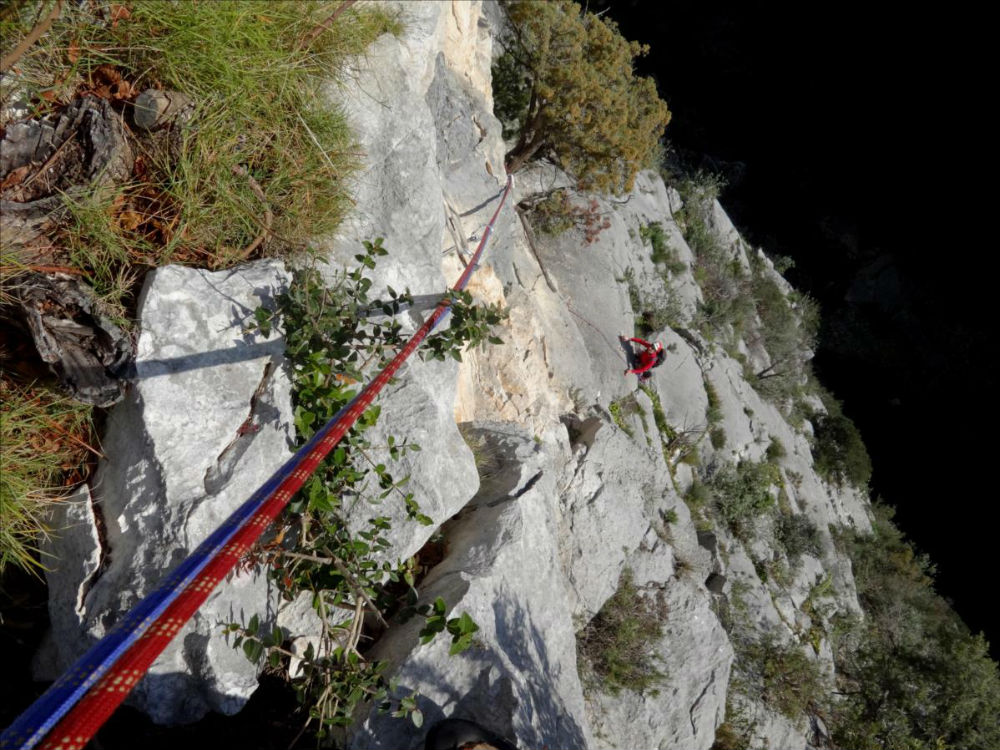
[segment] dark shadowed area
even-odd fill
[[[641,72],[655,76],[674,116],[666,133],[681,162],[724,174],[729,184],[721,201],[747,237],[770,252],[795,259],[788,278],[820,301],[824,320],[815,366],[822,382],[844,402],[845,412],[858,424],[874,461],[872,494],[897,507],[900,526],[938,565],[938,586],[973,631],[985,631],[995,658],[1000,654],[1000,629],[992,610],[995,529],[987,522],[995,497],[993,432],[1000,419],[996,354],[995,229],[991,226],[995,148],[992,144],[991,90],[985,20],[955,8],[930,13],[844,6],[788,8],[755,4],[724,6],[685,1],[661,5],[637,0],[590,1],[590,10],[607,9],[627,37],[651,45]]]

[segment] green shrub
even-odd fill
[[[775,539],[784,551],[789,560],[794,564],[798,562],[803,554],[807,554],[817,557],[821,554],[819,533],[815,524],[804,515],[783,514],[778,515],[775,525]]]
[[[762,345],[768,353],[771,363],[767,368],[752,374],[751,382],[762,395],[776,402],[795,397],[816,342],[819,326],[819,313],[817,304],[809,297],[792,291],[787,297],[773,278],[761,269],[754,270],[751,292],[759,325],[757,331]]]
[[[777,437],[771,436],[770,442],[766,451],[766,455],[769,461],[773,462],[779,460],[787,456],[787,452],[782,442]]]
[[[744,539],[749,538],[752,532],[754,523],[758,517],[774,506],[775,501],[770,488],[781,479],[775,468],[771,464],[742,461],[734,468],[730,465],[726,465],[714,474],[710,481],[710,488],[714,497],[717,510],[731,532],[739,538]]]
[[[659,659],[654,650],[662,636],[662,622],[666,614],[662,597],[650,598],[642,595],[634,584],[632,571],[626,567],[622,574],[617,591],[605,604],[601,610],[578,636],[578,652],[592,666],[604,689],[616,696],[623,689],[639,693],[657,692],[653,689],[667,677],[655,667]]]
[[[872,467],[870,458],[857,428],[849,418],[841,414],[820,415],[814,418],[814,429],[813,452],[814,466],[818,473],[828,481],[839,486],[848,483],[859,488],[866,487],[871,476]]]
[[[725,430],[723,427],[719,426],[711,429],[710,434],[710,442],[714,449],[720,450],[725,446],[727,438]]]
[[[275,588],[288,601],[306,593],[331,642],[330,648],[307,650],[301,673],[290,677],[290,685],[323,739],[331,727],[347,725],[363,699],[385,705],[397,703],[383,674],[385,663],[366,660],[360,653],[361,621],[352,619],[347,626],[333,624],[331,614],[340,607],[354,610],[356,619],[369,617],[384,626],[388,617],[402,608],[428,616],[422,639],[447,631],[452,637],[452,651],[468,648],[477,627],[466,614],[448,619],[443,600],[414,611],[417,596],[413,566],[386,558],[393,521],[385,512],[392,501],[409,521],[428,526],[434,521],[422,513],[414,493],[405,491],[407,478],[397,479],[391,474],[393,463],[421,446],[389,434],[374,447],[366,434],[380,416],[379,405],[362,412],[356,423],[297,492],[278,521],[284,543],[271,545],[266,553]],[[380,238],[363,244],[356,267],[330,277],[313,268],[295,269],[290,287],[276,298],[276,310],[261,307],[254,312],[255,327],[268,336],[275,328],[283,334],[286,355],[292,364],[293,418],[297,442],[301,445],[353,399],[368,370],[383,367],[405,341],[397,314],[413,301],[411,296],[388,287],[385,298],[371,299],[371,271],[387,253]],[[424,357],[460,359],[462,349],[490,340],[490,326],[502,316],[496,306],[473,306],[467,292],[451,293],[452,325],[425,339]],[[254,616],[246,623],[228,623],[226,631],[253,663],[280,666],[283,656],[281,631],[260,631],[261,618]],[[343,516],[344,502],[370,504],[373,512],[365,528],[351,529]],[[396,715],[408,715],[418,724],[423,719],[412,699],[399,699]],[[379,309],[387,317],[374,320],[365,313]]]
[[[651,163],[658,149],[658,141],[671,116],[665,103],[659,99],[653,79],[636,77],[633,60],[647,49],[622,37],[613,21],[586,11],[570,0],[553,0],[541,3],[511,0],[505,4],[514,32],[505,42],[507,53],[522,72],[503,73],[504,86],[513,93],[501,95],[501,120],[521,125],[518,141],[507,155],[508,171],[515,172],[540,154],[552,155],[570,173],[575,176],[582,190],[620,193],[631,189],[637,172]],[[512,111],[514,105],[520,107],[525,100],[517,75],[521,75],[530,87],[525,108],[518,112]]]
[[[679,328],[684,318],[680,298],[668,291],[658,291],[651,295],[642,295],[634,279],[634,272],[630,267],[619,281],[627,284],[630,302],[635,318],[635,328],[640,335],[647,336],[654,335],[668,328]]]
[[[630,394],[610,403],[608,408],[614,422],[618,427],[630,437],[634,437],[634,432],[627,418],[639,411],[639,406],[633,394]]]
[[[719,422],[722,418],[721,403],[715,388],[706,377],[703,382],[707,400],[706,420],[710,425]]]
[[[711,492],[706,484],[696,478],[689,487],[684,496],[685,503],[695,512],[706,506],[711,499]]]
[[[759,640],[736,640],[737,666],[741,685],[748,695],[756,698],[793,721],[799,721],[807,711],[816,706],[825,704],[827,691],[818,665],[805,654],[802,649],[792,645],[781,644],[772,638],[766,636]]]
[[[989,656],[989,647],[982,635],[972,635],[945,601],[933,589],[934,568],[926,557],[917,553],[892,522],[892,508],[876,504],[872,535],[849,532],[841,535],[851,557],[858,597],[866,616],[833,641],[843,697],[831,722],[834,738],[841,747],[890,748],[1000,748],[1000,668]]]
[[[553,235],[559,235],[575,227],[582,232],[585,244],[592,244],[604,230],[610,227],[611,223],[607,215],[601,212],[599,203],[594,198],[581,202],[574,202],[570,197],[569,191],[565,189],[556,189],[540,199],[530,199],[522,202],[518,207],[527,209],[533,226],[543,233]]]
[[[715,738],[710,750],[746,750],[751,746],[753,734],[757,723],[744,711],[737,708],[732,701],[727,699],[725,721],[716,728]]]
[[[684,202],[683,209],[676,213],[677,221],[694,256],[693,273],[703,295],[695,323],[704,337],[719,341],[730,355],[743,361],[746,378],[765,397],[780,403],[796,396],[803,380],[809,373],[808,362],[814,348],[819,324],[818,307],[812,299],[796,292],[785,294],[772,274],[759,259],[757,253],[748,253],[749,270],[740,262],[740,248],[722,240],[712,225],[713,202],[717,199],[721,185],[717,177],[701,173],[681,179],[676,185]],[[758,344],[767,351],[771,364],[763,370],[754,373],[738,351],[737,342],[741,338],[750,344]]]
[[[723,243],[712,226],[713,203],[717,198],[721,183],[716,177],[700,173],[680,181],[677,185],[685,206],[675,215],[683,235],[694,256],[693,275],[703,294],[696,321],[699,329],[707,339],[721,335],[734,340],[747,330],[754,313],[751,275],[744,270],[738,260],[737,249]]]
[[[570,214],[571,206],[567,192],[563,190],[556,190],[532,205],[530,215],[533,226],[543,233],[553,235],[559,235],[571,229],[574,225]]]
[[[640,226],[639,235],[643,242],[648,242],[651,246],[652,251],[651,255],[653,262],[661,262],[668,251],[668,247],[665,234],[660,222],[652,222],[649,224]]]
[[[502,136],[506,140],[516,137],[523,127],[531,96],[531,82],[524,68],[519,64],[516,56],[508,50],[501,53],[495,60],[492,67],[492,84],[494,100],[494,113],[502,125]]]
[[[666,265],[668,271],[673,274],[679,274],[687,270],[686,264],[679,260],[673,248],[668,244],[667,237],[660,222],[652,222],[649,224],[640,226],[639,233],[641,239],[651,245],[651,260],[655,263],[662,263]]]
[[[690,466],[696,466],[700,465],[700,455],[697,446],[693,445],[684,450],[679,459],[680,462]]]

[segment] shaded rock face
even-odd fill
[[[52,550],[60,563],[46,574],[53,594],[50,604],[53,632],[38,665],[64,669],[221,523],[289,456],[291,442],[289,382],[283,368],[283,341],[246,333],[245,327],[258,304],[269,304],[289,279],[280,263],[262,262],[231,271],[213,273],[169,266],[149,273],[139,306],[139,333],[135,382],[122,403],[110,412],[103,445],[105,455],[93,484],[93,500],[71,513]],[[260,572],[238,571],[219,587],[153,666],[128,700],[162,723],[192,722],[211,710],[235,714],[256,686],[256,669],[221,636],[219,625],[269,611],[268,584]],[[72,598],[55,595],[59,591],[76,592]]]
[[[446,526],[449,558],[434,569],[421,587],[428,602],[441,595],[455,611],[467,611],[480,626],[473,647],[456,657],[447,656],[450,643],[442,637],[418,649],[419,618],[389,632],[377,646],[376,655],[400,665],[396,673],[402,695],[416,689],[421,694],[420,707],[428,723],[450,716],[477,721],[524,747],[584,747],[588,742],[583,711],[583,693],[577,674],[573,627],[566,587],[556,555],[558,533],[554,507],[550,500],[556,490],[558,456],[569,447],[562,441],[555,450],[543,450],[533,437],[517,426],[484,424],[469,427],[484,450],[509,451],[517,458],[491,477],[463,511]],[[355,732],[348,746],[358,748],[419,748],[420,739],[407,724],[373,712]]]

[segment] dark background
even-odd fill
[[[641,74],[654,76],[673,114],[666,138],[685,161],[720,173],[730,182],[720,201],[751,243],[796,261],[787,278],[820,301],[824,321],[815,366],[819,378],[840,400],[861,431],[873,460],[872,494],[895,506],[899,525],[938,565],[937,587],[974,632],[985,631],[994,658],[1000,656],[1000,629],[992,613],[997,588],[995,432],[1000,426],[997,356],[996,226],[992,220],[996,81],[991,72],[987,21],[955,6],[940,6],[938,14],[919,15],[913,6],[875,10],[840,4],[792,9],[752,4],[729,8],[712,3],[599,0],[588,5],[592,11],[607,9],[626,37],[648,44],[652,51],[638,63]]]

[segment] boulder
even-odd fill
[[[38,660],[64,670],[259,487],[289,457],[292,444],[290,385],[283,366],[283,343],[275,333],[267,339],[246,329],[256,306],[272,302],[289,278],[281,263],[266,260],[234,271],[210,272],[171,266],[150,271],[140,301],[135,383],[123,401],[110,412],[102,445],[105,454],[93,483],[93,516],[84,514],[53,539],[53,551],[61,563],[48,572],[52,629],[49,650]],[[217,589],[153,665],[128,699],[160,723],[173,724],[199,720],[209,709],[229,714],[237,712],[257,686],[256,668],[225,640],[219,625],[274,611],[265,571],[249,563],[239,568]],[[99,528],[101,568],[95,573],[91,557],[74,551],[92,545]],[[58,596],[59,591],[78,591],[75,597]]]

